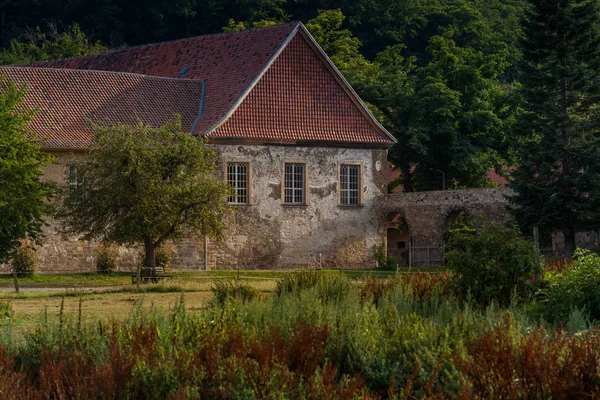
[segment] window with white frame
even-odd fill
[[[80,182],[81,179],[78,173],[77,168],[76,166],[72,165],[68,165],[67,168],[66,173],[66,177],[68,185],[70,191],[75,191],[82,182]]]
[[[305,164],[301,163],[285,163],[284,168],[284,204],[305,204]]]
[[[360,205],[360,165],[352,165],[342,164],[340,167],[340,205]]]
[[[248,204],[248,198],[249,192],[248,188],[249,182],[249,163],[245,162],[231,162],[227,164],[227,182],[232,187],[233,191],[228,200],[230,204]]]

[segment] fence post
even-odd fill
[[[430,266],[430,253],[431,247],[428,243],[427,245],[427,266]]]

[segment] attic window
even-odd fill
[[[186,66],[185,67],[181,69],[179,73],[180,77],[181,77],[186,73],[188,72],[189,68],[190,67]]]

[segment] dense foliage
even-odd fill
[[[80,235],[87,240],[99,239],[105,242],[121,244],[143,244],[145,251],[145,265],[153,270],[156,265],[155,250],[168,240],[176,240],[186,234],[207,236],[219,238],[224,228],[222,217],[227,211],[226,196],[229,190],[227,184],[218,178],[215,172],[217,156],[214,150],[206,145],[204,140],[182,132],[180,118],[177,117],[159,128],[153,128],[140,122],[135,126],[94,124],[95,136],[88,156],[72,165],[76,167],[78,185],[71,185],[64,192],[59,215],[65,223],[66,232]]]
[[[559,231],[564,234],[567,254],[571,255],[575,248],[575,232],[600,228],[600,113],[600,32],[598,28],[599,6],[597,1],[579,0],[557,1],[534,0],[525,26],[524,63],[522,78],[523,109],[517,125],[521,141],[519,167],[513,174],[515,180],[513,184],[516,193],[512,200],[515,205],[514,213],[524,230],[536,225],[542,230]]]
[[[510,304],[513,294],[524,300],[533,295],[534,289],[530,281],[534,275],[540,272],[539,255],[533,243],[522,238],[518,229],[504,228],[492,222],[482,227],[480,232],[474,234],[470,231],[455,231],[451,237],[446,256],[447,264],[454,274],[454,290],[462,298],[470,297],[478,303],[487,304],[494,302],[504,305]]]
[[[548,287],[542,291],[541,309],[547,319],[565,322],[574,309],[585,311],[594,321],[600,321],[600,278],[600,256],[588,251],[579,249],[575,253],[574,263],[561,272],[554,272],[546,273],[544,278],[548,280]]]
[[[45,167],[51,162],[52,157],[47,154],[41,152],[42,143],[34,139],[27,126],[33,115],[33,111],[27,110],[22,107],[26,89],[17,87],[14,83],[0,78],[0,238],[0,263],[6,262],[21,245],[22,241],[28,238],[35,240],[39,238],[42,232],[43,223],[43,217],[51,212],[51,208],[48,202],[54,192],[51,184],[42,180]]]
[[[216,301],[197,313],[187,310],[183,301],[167,314],[138,307],[125,321],[85,323],[84,314],[72,319],[60,312],[58,320],[50,322],[44,313],[37,328],[19,339],[7,326],[0,337],[0,367],[3,371],[0,389],[7,398],[148,398],[315,398],[338,399],[361,398],[567,398],[572,395],[593,397],[600,394],[600,382],[597,375],[597,361],[600,356],[600,336],[597,329],[576,333],[553,328],[527,315],[525,309],[514,305],[509,310],[491,306],[476,310],[468,302],[460,303],[441,288],[449,282],[432,274],[404,275],[383,281],[341,282],[346,278],[321,276],[311,272],[288,276],[277,293],[264,298],[239,297],[238,283],[221,284],[215,289]],[[579,319],[567,323],[585,329],[590,327]],[[346,291],[333,297],[322,294],[337,293],[343,283]]]
[[[493,1],[468,0],[418,1],[326,0],[251,0],[243,1],[157,0],[141,5],[136,1],[112,0],[81,0],[74,2],[26,0],[7,4],[1,9],[0,42],[0,62],[10,63],[87,54],[100,51],[102,45],[117,48],[216,32],[240,30],[294,20],[302,20],[340,70],[368,103],[374,113],[399,140],[391,154],[391,161],[403,172],[400,181],[406,190],[441,188],[444,183],[440,171],[444,173],[447,187],[490,186],[486,171],[511,163],[510,136],[513,84],[516,78],[516,66],[521,54],[518,45],[521,29],[519,21],[525,9],[525,0]]]
[[[30,277],[34,275],[37,271],[39,266],[39,256],[36,248],[28,245],[23,245],[15,251],[11,261],[12,268],[14,272],[16,272],[18,276],[23,277]]]
[[[77,24],[73,24],[67,31],[61,32],[54,30],[48,32],[44,32],[38,27],[36,31],[28,33],[27,37],[22,40],[12,39],[8,48],[0,51],[0,64],[22,64],[34,61],[41,61],[80,56],[98,53],[108,49],[97,42],[91,44]]]
[[[113,246],[105,244],[95,250],[94,254],[96,265],[96,269],[98,273],[105,274],[109,274],[117,270],[117,263],[118,253],[117,249]]]

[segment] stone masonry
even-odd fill
[[[248,162],[251,167],[250,189],[250,205],[233,206],[232,214],[227,217],[225,238],[222,242],[208,241],[208,269],[259,268],[287,268],[321,264],[333,267],[373,267],[373,248],[380,242],[378,205],[385,196],[387,150],[284,146],[214,145],[220,156],[218,170],[224,175],[227,162]],[[58,221],[50,220],[44,231],[45,237],[40,248],[40,272],[94,271],[94,251],[100,244],[63,236]],[[284,205],[282,199],[283,166],[285,162],[302,162],[307,166],[306,205]],[[357,206],[340,206],[338,198],[339,166],[343,163],[358,163],[361,167],[361,204]],[[204,238],[193,238],[176,243],[173,266],[178,269],[202,269],[204,262]],[[64,185],[67,166],[75,155],[64,155],[46,169],[45,178]],[[118,264],[120,270],[133,270],[142,256],[141,249],[120,247]]]
[[[397,215],[403,216],[408,225],[409,232],[414,244],[442,245],[444,233],[448,227],[449,219],[453,218],[458,212],[464,212],[469,215],[477,226],[482,217],[488,220],[503,223],[511,220],[506,208],[508,202],[506,197],[513,192],[507,188],[489,188],[487,189],[473,189],[400,193],[388,195],[379,206],[379,211],[381,216],[380,233],[385,238],[386,230]]]

